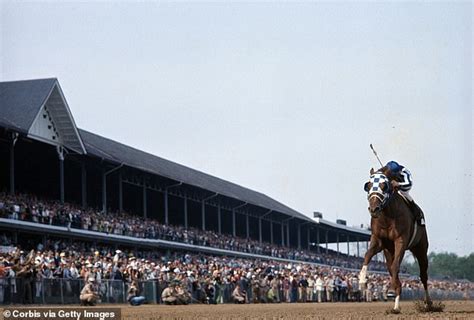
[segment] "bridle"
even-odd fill
[[[390,181],[387,176],[380,172],[376,172],[371,175],[369,180],[370,181],[366,183],[364,189],[368,192],[367,198],[369,201],[374,197],[380,200],[381,204],[380,207],[381,211],[388,203],[391,198],[392,192],[392,187]],[[382,190],[381,185],[382,183],[386,183],[387,187],[385,191]],[[370,182],[372,185],[370,189],[367,188]]]

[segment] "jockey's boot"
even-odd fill
[[[424,214],[422,210],[415,202],[416,201],[411,201],[410,206],[411,204],[411,209],[415,217],[415,219],[420,226],[425,226],[425,223]]]

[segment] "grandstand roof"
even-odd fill
[[[269,209],[305,220],[312,221],[310,218],[261,193],[199,171],[139,150],[81,129],[79,129],[89,155],[93,155],[111,161],[129,166],[194,186],[202,188],[223,195],[265,208]]]
[[[136,149],[82,129],[76,129],[87,154],[125,165],[191,185],[199,187],[222,195],[288,215],[307,221],[312,220],[308,217],[261,193],[182,165]],[[0,125],[28,135],[38,113],[47,102],[54,88],[59,85],[57,78],[47,79],[30,80],[6,82],[0,82]],[[73,119],[68,125],[75,127]],[[68,109],[64,101],[65,107]]]

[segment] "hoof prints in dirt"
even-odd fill
[[[443,312],[445,308],[445,306],[441,301],[437,301],[433,302],[432,303],[431,305],[427,304],[423,301],[415,301],[414,304],[416,310],[421,313],[434,312]]]

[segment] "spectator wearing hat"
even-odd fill
[[[99,297],[95,287],[95,279],[91,277],[92,278],[89,278],[86,284],[83,288],[80,294],[80,297],[81,305],[90,306],[94,306],[97,302]]]

